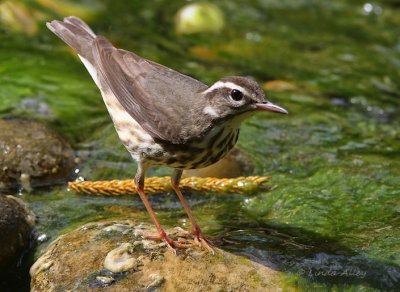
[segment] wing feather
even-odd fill
[[[103,37],[96,37],[93,48],[93,56],[101,77],[124,108],[153,138],[162,140],[177,144],[185,143],[194,137],[201,136],[209,129],[207,123],[199,124],[199,119],[192,119],[196,106],[200,105],[202,96],[197,93],[208,89],[206,85],[188,76],[161,65],[142,58],[133,53],[115,48]]]

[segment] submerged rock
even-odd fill
[[[33,186],[48,185],[64,181],[69,176],[73,169],[74,165],[74,154],[70,146],[54,132],[40,122],[28,119],[11,118],[13,119],[0,119],[0,189],[22,187],[28,190]]]
[[[85,225],[56,239],[31,268],[31,291],[85,290],[101,287],[107,291],[142,291],[150,289],[152,291],[195,291],[264,291],[270,288],[277,288],[279,275],[276,271],[242,257],[217,249],[215,256],[197,247],[177,251],[177,255],[168,249],[164,243],[157,241],[143,239],[143,234],[154,234],[155,230],[151,226],[143,224],[136,224],[131,221],[104,221]],[[179,228],[166,230],[173,238],[188,241],[188,233]]]
[[[34,224],[35,218],[34,214],[30,211],[23,201],[12,196],[0,195],[0,268],[1,276],[4,276],[4,272],[12,272],[17,265],[23,253],[29,245],[30,237]]]
[[[198,177],[207,177],[228,178],[232,178],[249,175],[253,172],[254,166],[252,162],[248,156],[244,152],[237,148],[233,148],[224,158],[213,164],[204,168],[199,169],[195,169],[185,170],[182,177],[189,177],[193,176]]]

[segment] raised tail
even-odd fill
[[[78,18],[73,16],[67,17],[62,21],[55,20],[46,23],[47,27],[73,49],[82,57],[86,59],[91,63],[93,63],[92,45],[93,41],[96,37],[95,33],[91,29],[85,22]]]

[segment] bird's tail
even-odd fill
[[[96,37],[95,33],[91,29],[85,22],[78,18],[74,16],[67,17],[62,21],[54,20],[46,24],[49,29],[60,38],[73,49],[82,57],[86,59],[91,63],[93,63],[92,46],[93,41]]]

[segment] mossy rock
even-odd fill
[[[29,189],[34,186],[49,185],[65,181],[72,171],[74,166],[74,154],[72,148],[58,135],[44,124],[31,119],[11,118],[7,119],[0,119],[0,163],[1,167],[0,176],[0,189],[22,187]]]
[[[107,291],[142,291],[147,289],[161,291],[264,291],[268,289],[278,288],[279,272],[252,261],[242,256],[232,254],[216,248],[214,255],[198,247],[177,250],[177,254],[168,249],[164,243],[158,241],[143,239],[143,234],[152,234],[156,230],[144,224],[136,224],[130,221],[115,221],[109,220],[85,225],[56,239],[31,268],[31,291],[46,291],[71,290],[80,291],[102,287]],[[184,239],[189,234],[178,227],[166,231],[174,238]]]

